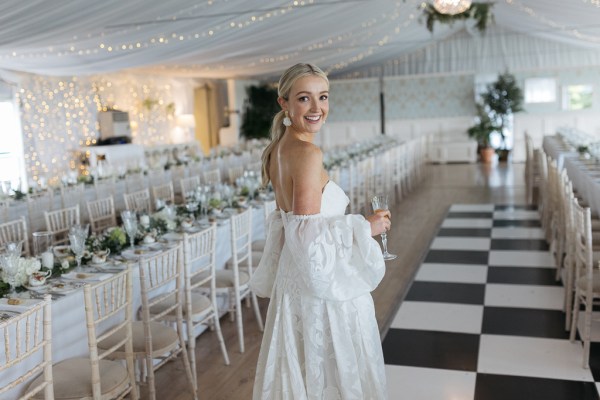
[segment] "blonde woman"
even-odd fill
[[[381,344],[371,294],[384,275],[385,266],[379,246],[372,237],[390,229],[390,211],[382,211],[368,217],[344,214],[349,201],[342,189],[329,179],[323,167],[323,154],[313,142],[329,113],[329,82],[324,72],[312,64],[297,64],[286,70],[279,81],[278,100],[281,110],[274,118],[271,130],[272,141],[263,153],[263,183],[272,182],[278,208],[269,218],[265,252],[250,284],[257,295],[271,298],[255,379],[253,399],[361,399],[386,400],[386,384]]]

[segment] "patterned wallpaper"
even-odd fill
[[[379,95],[379,79],[370,79],[330,81],[330,113],[328,119],[334,122],[359,121],[372,120],[379,120],[380,116]]]
[[[473,87],[473,75],[452,75],[448,76],[424,76],[409,78],[385,78],[386,118],[390,120],[435,117],[449,117],[470,116],[475,114],[475,107]]]
[[[473,75],[453,75],[449,76],[414,77],[406,78],[385,78],[384,83],[386,111],[386,120],[427,118],[432,117],[447,117],[470,116],[475,114],[475,109],[473,89]],[[331,81],[330,114],[331,120],[336,122],[353,121],[379,120],[380,116],[379,101],[379,79],[371,79],[335,81]]]

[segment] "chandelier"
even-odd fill
[[[442,14],[447,14],[452,15],[459,14],[468,10],[471,5],[472,0],[433,0],[433,6],[435,10]]]

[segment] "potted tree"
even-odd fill
[[[483,163],[490,163],[492,162],[495,150],[490,143],[491,134],[496,131],[496,127],[493,123],[489,115],[482,104],[476,104],[477,110],[477,114],[475,124],[467,130],[469,136],[477,141],[480,158]]]
[[[499,156],[499,161],[507,161],[510,150],[507,146],[506,139],[506,133],[512,129],[512,125],[513,113],[522,111],[523,97],[522,90],[517,86],[515,77],[511,74],[506,72],[499,75],[497,80],[493,83],[487,86],[487,90],[481,94],[481,103],[476,104],[477,110],[477,115],[475,125],[467,131],[469,136],[477,139],[481,148],[491,148],[490,141],[490,136],[495,133],[500,137],[500,144],[498,148],[494,150]],[[486,145],[482,147],[482,141],[481,136],[486,136],[485,141]],[[489,130],[488,134],[483,133]]]

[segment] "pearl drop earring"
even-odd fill
[[[285,111],[285,116],[283,120],[283,125],[287,127],[291,126],[292,124],[292,122],[288,115],[288,113],[289,112]]]

